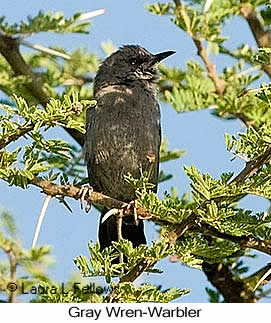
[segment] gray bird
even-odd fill
[[[125,202],[129,202],[135,199],[134,189],[125,181],[124,176],[129,173],[135,178],[140,178],[140,171],[151,171],[149,181],[155,185],[154,191],[158,190],[157,186],[159,166],[159,151],[161,139],[160,111],[156,96],[157,89],[155,83],[158,79],[157,63],[176,52],[168,51],[153,55],[142,47],[135,45],[128,45],[122,47],[103,62],[98,71],[94,81],[94,97],[97,101],[96,108],[87,110],[86,137],[85,145],[86,153],[86,160],[90,185],[97,191],[114,198]],[[146,243],[142,219],[136,224],[132,217],[124,217],[122,224],[122,237],[131,241],[134,247]],[[111,245],[113,241],[118,241],[116,220],[115,216],[111,216],[104,222],[99,224],[99,242],[102,249]],[[155,156],[155,160],[151,169],[148,157]],[[101,219],[108,210],[104,209],[101,215]]]

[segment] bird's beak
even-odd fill
[[[174,52],[176,51],[168,51],[160,53],[154,55],[154,58],[156,62],[159,62],[168,57],[176,53]]]

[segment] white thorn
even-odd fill
[[[120,211],[120,210],[116,208],[112,208],[114,209],[109,210],[103,217],[101,220],[101,223],[103,223],[112,215],[117,215]]]
[[[104,9],[99,9],[94,11],[83,13],[79,16],[79,17],[77,21],[81,21],[88,20],[91,18],[104,14],[106,10]]]
[[[253,291],[255,291],[261,284],[265,279],[268,275],[269,276],[270,273],[271,275],[271,268],[267,270],[267,271],[260,279],[257,283]]]
[[[213,0],[206,0],[206,2],[204,8],[203,13],[206,13],[210,8],[213,2]]]
[[[32,248],[35,248],[40,232],[41,226],[45,216],[48,205],[50,201],[51,197],[50,195],[47,195],[44,201],[41,212],[39,216],[38,221],[36,226],[34,235],[32,243]]]
[[[39,51],[42,52],[55,56],[60,57],[64,59],[69,60],[71,59],[71,56],[68,55],[52,49],[45,47],[41,45],[36,44],[32,44],[24,40],[19,40],[20,43],[25,46],[29,48],[31,48]]]

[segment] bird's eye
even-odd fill
[[[137,60],[135,59],[131,59],[130,62],[131,65],[136,66],[137,64]]]

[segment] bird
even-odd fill
[[[159,167],[159,152],[161,140],[160,109],[157,98],[157,81],[159,80],[158,63],[176,52],[168,50],[154,55],[140,45],[124,45],[104,60],[100,66],[94,79],[94,98],[97,103],[95,107],[87,110],[86,117],[85,158],[87,166],[89,184],[95,190],[116,199],[129,203],[135,199],[135,190],[125,179],[125,175],[131,174],[135,178],[139,178],[142,171],[150,171],[149,182],[154,184],[153,192],[157,191]],[[147,243],[144,231],[144,225],[142,220],[135,221],[134,217],[124,217],[122,222],[121,231],[122,238],[130,240],[134,247]],[[101,250],[112,245],[112,241],[118,241],[116,217],[111,216],[103,222],[103,217],[109,210],[104,208],[101,214],[98,235]],[[151,169],[149,159],[151,155],[155,157]]]

